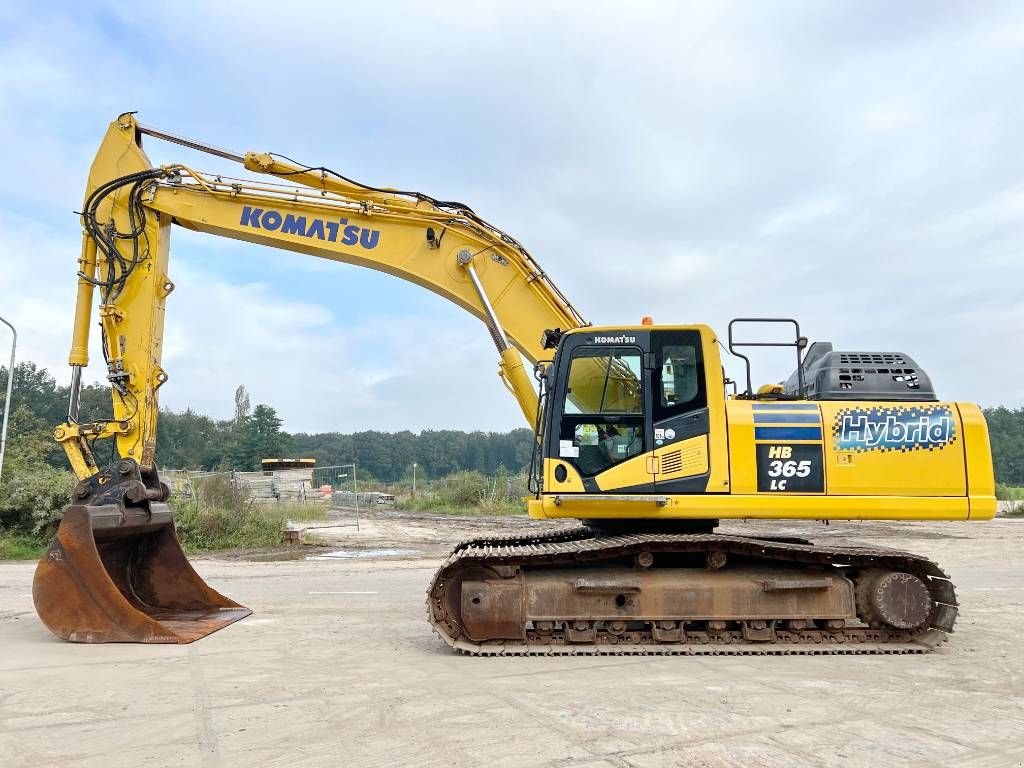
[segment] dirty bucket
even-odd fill
[[[210,588],[190,565],[178,541],[170,508],[166,503],[147,498],[134,466],[129,468],[135,476],[121,483],[113,482],[97,497],[118,503],[72,505],[66,508],[55,538],[36,568],[32,596],[40,619],[54,634],[68,641],[86,643],[121,642],[158,643],[190,643],[251,614],[250,610]],[[136,504],[126,503],[128,495],[143,496]],[[130,491],[126,493],[116,493],[117,486]]]

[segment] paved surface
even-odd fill
[[[564,766],[1014,766],[1024,764],[1024,650],[1017,634],[1024,606],[1024,521],[999,520],[989,524],[792,526],[786,530],[914,549],[941,561],[957,581],[962,607],[956,635],[939,652],[925,657],[467,658],[453,655],[431,634],[424,619],[423,592],[437,562],[434,553],[450,532],[432,533],[430,520],[397,522],[380,517],[356,532],[345,527],[330,535],[338,547],[420,549],[411,557],[249,563],[216,559],[197,560],[197,568],[214,586],[255,609],[256,615],[191,646],[76,646],[53,640],[35,618],[29,594],[33,564],[0,562],[0,766],[30,766]]]

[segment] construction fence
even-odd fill
[[[214,478],[225,478],[235,488],[241,489],[252,499],[261,503],[285,502],[298,503],[318,503],[346,507],[363,507],[380,503],[382,497],[390,498],[384,493],[357,490],[353,464],[341,466],[278,470],[266,473],[262,472],[229,471],[217,472],[186,470],[161,470],[160,477],[170,487],[172,494],[180,498],[190,499],[195,497],[197,488]]]

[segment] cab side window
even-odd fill
[[[656,334],[654,344],[657,360],[655,375],[654,420],[657,422],[708,407],[704,366],[700,335],[695,331],[679,331]]]
[[[662,359],[661,380],[661,406],[668,408],[689,403],[697,397],[699,392],[698,376],[699,372],[697,349],[690,345],[673,345],[664,347]]]

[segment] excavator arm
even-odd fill
[[[170,377],[161,364],[165,303],[174,289],[168,266],[172,225],[378,270],[419,284],[483,320],[499,353],[499,374],[532,427],[539,423],[538,396],[523,358],[536,365],[551,356],[561,334],[586,323],[520,243],[460,203],[438,200],[423,194],[364,186],[324,167],[303,166],[276,155],[228,152],[140,125],[130,113],[111,123],[92,165],[82,211],[83,237],[70,361],[72,381],[68,420],[53,431],[80,480],[48,552],[38,566],[33,588],[35,606],[43,622],[61,638],[81,642],[189,643],[248,615],[249,610],[210,588],[192,569],[176,538],[166,485],[159,481],[156,452],[158,392]],[[93,305],[97,303],[102,346],[113,403],[112,417],[98,422],[80,423],[78,403],[82,371],[87,364]],[[255,180],[202,173],[180,163],[154,167],[141,148],[146,134],[226,159],[271,179]],[[117,460],[101,468],[91,447],[101,437],[115,440]]]
[[[364,186],[326,168],[302,166],[271,154],[228,152],[142,126],[127,113],[111,123],[92,166],[82,217],[84,230],[73,340],[69,361],[74,371],[68,422],[54,430],[80,480],[99,471],[89,444],[97,438],[114,437],[119,457],[137,461],[145,474],[154,469],[159,389],[169,378],[161,362],[164,305],[174,286],[168,275],[168,248],[172,225],[375,269],[416,283],[462,307],[485,323],[499,353],[499,373],[532,428],[537,416],[537,394],[522,357],[534,364],[546,357],[562,332],[587,324],[522,245],[460,203],[441,201],[422,194]],[[94,292],[98,290],[103,349],[113,396],[113,419],[81,425],[77,417],[77,395],[83,367],[88,364],[88,344]],[[206,174],[178,164],[153,167],[140,146],[145,133],[242,164],[249,171],[277,178],[266,182]]]

